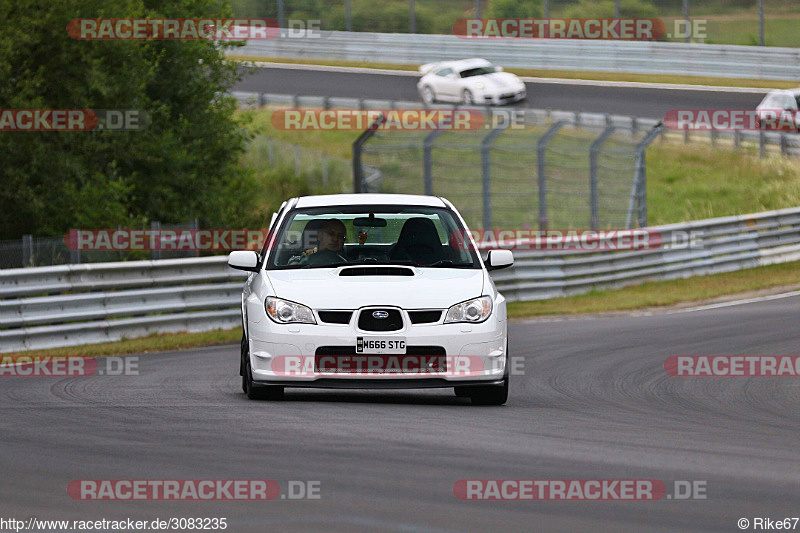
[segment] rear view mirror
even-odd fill
[[[370,217],[358,217],[353,220],[353,225],[357,227],[387,227],[387,220],[383,218],[378,218],[373,215],[368,216]]]

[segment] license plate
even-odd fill
[[[404,337],[357,337],[356,353],[362,354],[406,354],[406,342]]]

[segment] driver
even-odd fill
[[[342,255],[345,239],[346,241],[346,228],[343,222],[338,219],[327,219],[319,230],[318,236],[319,242],[318,246],[303,252],[300,256],[296,256],[290,259],[289,264],[310,265],[322,265],[332,263],[346,262],[346,260]]]

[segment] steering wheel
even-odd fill
[[[347,262],[347,259],[338,253],[330,250],[320,250],[315,253],[308,256],[307,260],[307,264],[317,266],[322,266],[328,264]]]

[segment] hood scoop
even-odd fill
[[[345,268],[340,271],[339,276],[408,276],[412,277],[415,275],[414,270],[410,268],[389,266],[367,266],[365,267],[361,267]]]

